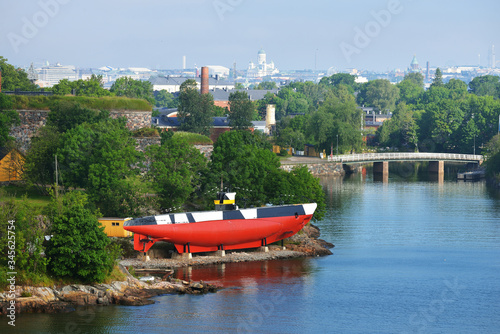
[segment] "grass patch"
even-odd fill
[[[189,144],[194,145],[212,145],[213,141],[208,137],[200,134],[181,131],[174,132],[174,136],[185,139]]]
[[[23,186],[18,185],[14,185],[9,185],[1,186],[0,189],[4,191],[6,195],[13,197],[16,202],[26,199],[29,203],[38,208],[42,208],[50,203],[51,197],[49,196],[41,195],[36,189],[32,188],[27,188]]]
[[[104,283],[108,284],[114,281],[124,281],[127,279],[127,275],[120,270],[118,266],[119,265],[115,265],[112,271],[105,280]]]
[[[141,111],[152,111],[152,106],[146,100],[121,97],[103,97],[99,98],[79,96],[30,96],[12,95],[13,109],[40,110],[50,110],[58,102],[65,101],[73,102],[92,109],[107,110],[118,110]]]

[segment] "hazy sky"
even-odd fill
[[[262,47],[279,69],[314,69],[316,62],[318,70],[333,67],[340,70],[352,67],[371,70],[384,70],[407,67],[415,53],[422,67],[428,60],[432,66],[457,65],[477,65],[481,54],[481,65],[487,65],[489,48],[495,43],[500,58],[500,0],[388,0],[197,0],[24,0],[20,1],[0,0],[0,55],[8,59],[10,63],[20,66],[47,61],[86,67],[116,66],[125,67],[182,68],[182,55],[187,57],[187,66],[220,65],[231,67],[235,61],[238,69],[246,68],[250,60],[257,62],[257,51]]]

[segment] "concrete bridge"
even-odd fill
[[[346,155],[328,156],[328,161],[333,162],[342,163],[343,165],[365,163],[373,163],[373,173],[381,175],[384,178],[388,177],[389,169],[388,165],[390,161],[395,161],[399,162],[404,161],[429,161],[429,173],[437,173],[439,180],[444,174],[444,162],[456,162],[480,165],[483,161],[483,156],[481,155],[458,154],[448,153],[412,153],[406,152],[404,153],[376,153],[356,154]]]
[[[448,153],[412,153],[406,152],[404,153],[372,153],[358,154],[340,155],[328,156],[328,161],[335,162],[340,162],[344,164],[364,163],[392,161],[444,161],[453,162],[476,163],[482,164],[483,156],[481,155],[458,154]]]
[[[366,153],[364,154],[355,154],[328,156],[327,159],[323,159],[308,157],[294,156],[280,162],[284,168],[291,168],[295,165],[300,164],[308,165],[312,171],[316,170],[316,175],[324,175],[320,172],[328,173],[334,171],[334,167],[328,167],[342,164],[343,168],[347,165],[373,163],[373,172],[376,177],[384,180],[388,177],[390,161],[398,162],[409,161],[429,161],[429,172],[437,174],[438,179],[444,178],[444,162],[454,162],[472,164],[477,165],[483,162],[483,155],[458,154],[440,153]]]

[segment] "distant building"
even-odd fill
[[[209,92],[213,97],[214,101],[214,105],[224,108],[227,107],[229,110],[229,95],[235,92],[242,91],[247,93],[251,101],[256,101],[260,100],[264,98],[266,94],[270,93],[274,95],[278,93],[278,89],[268,90],[237,90],[234,89],[230,90],[214,90]]]
[[[214,65],[209,65],[205,66],[208,67],[210,76],[211,76],[217,79],[218,78],[228,78],[230,75],[230,69],[226,67],[222,66]]]
[[[267,62],[267,57],[265,52],[262,48],[258,53],[258,61],[255,65],[251,60],[247,70],[247,77],[252,78],[263,77],[278,74],[279,70],[275,67],[274,62]]]
[[[414,56],[410,64],[410,65],[409,69],[408,69],[410,73],[419,73],[421,72],[419,64],[417,60],[416,55],[414,55]]]
[[[180,91],[180,87],[185,80],[192,79],[196,80],[198,89],[202,88],[201,87],[201,78],[172,77],[174,76],[159,76],[155,77],[151,77],[149,80],[153,86],[153,90],[156,91],[165,90],[170,93],[176,93]],[[213,77],[209,77],[209,90],[229,90],[234,89],[234,82],[231,82],[223,80],[218,80]]]
[[[78,71],[75,66],[71,65],[64,66],[58,63],[54,66],[47,66],[37,69],[38,73],[38,81],[35,83],[42,87],[51,87],[59,83],[60,80],[66,79],[70,81],[77,81],[79,76]]]

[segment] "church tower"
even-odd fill
[[[265,64],[266,62],[266,54],[264,50],[262,49],[260,49],[258,53],[258,64]]]

